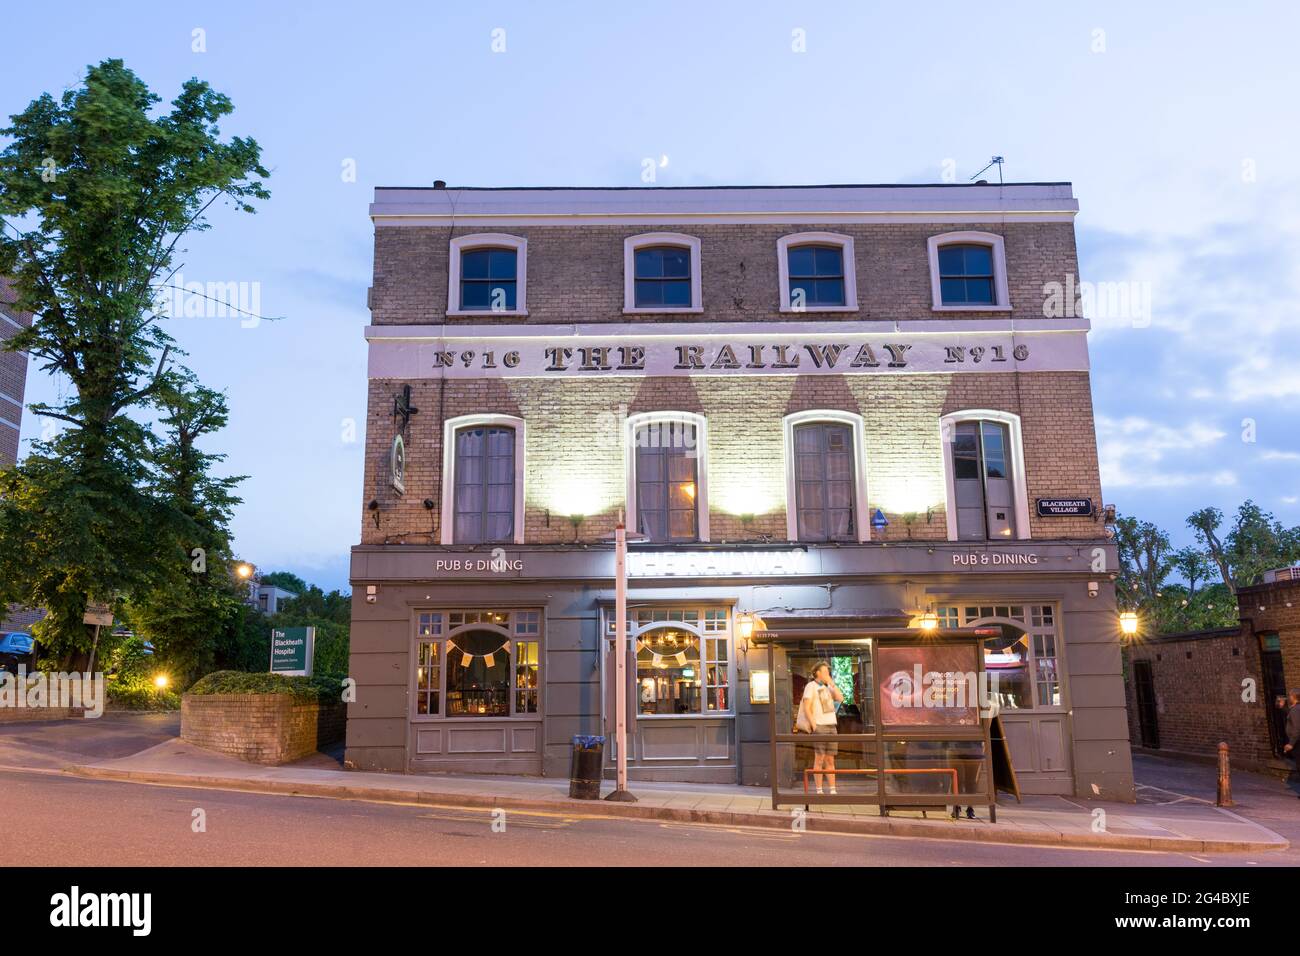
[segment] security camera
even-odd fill
[[[434,501],[430,498],[423,499],[423,505],[426,510],[433,510],[435,505]]]
[[[377,593],[378,589],[376,585],[367,585],[366,592],[366,597],[365,599],[367,603],[372,604],[376,603],[377,599]]]
[[[1095,581],[1088,581],[1088,594],[1090,598],[1096,598],[1099,594],[1099,583]]]

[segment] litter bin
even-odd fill
[[[603,751],[606,737],[594,735],[575,735],[572,739],[572,748],[569,796],[576,799],[599,799],[603,768]]]

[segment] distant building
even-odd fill
[[[1260,584],[1237,588],[1239,626],[1154,637],[1124,647],[1126,685],[1131,743],[1139,751],[1205,757],[1215,756],[1219,742],[1228,743],[1234,765],[1263,770],[1287,770],[1292,765],[1281,757],[1284,742],[1285,699],[1289,688],[1300,686],[1300,567],[1268,572]]]
[[[278,613],[281,605],[286,601],[298,598],[298,594],[275,585],[250,583],[248,604],[252,605],[265,614],[270,615]]]
[[[21,421],[24,404],[28,358],[26,354],[0,351],[0,469],[9,467],[17,463]],[[20,330],[31,326],[32,318],[30,313],[18,311],[14,306],[17,296],[9,281],[0,276],[0,341],[6,341]],[[0,630],[30,632],[32,625],[44,615],[42,611],[9,607]]]
[[[28,358],[26,353],[5,352],[0,352],[0,468],[9,467],[16,463],[18,457],[19,439],[24,400]],[[31,326],[32,318],[30,313],[18,311],[14,306],[18,296],[7,279],[0,278],[0,341],[6,341],[21,330]]]

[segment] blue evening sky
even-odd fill
[[[237,109],[222,130],[259,140],[274,196],[253,216],[222,212],[179,258],[186,281],[260,282],[262,314],[286,318],[245,329],[238,318],[178,319],[169,325],[202,380],[229,393],[231,425],[210,447],[228,454],[227,471],[250,476],[234,524],[237,552],[265,569],[288,568],[326,587],[347,587],[347,549],[360,538],[366,306],[372,251],[367,206],[375,185],[640,185],[643,159],[667,157],[658,185],[941,182],[946,172],[964,182],[995,154],[1005,156],[1007,181],[1072,181],[1082,209],[1077,221],[1083,279],[1137,291],[1126,310],[1093,305],[1092,361],[1105,499],[1190,541],[1184,516],[1210,503],[1229,511],[1250,496],[1290,525],[1300,522],[1300,372],[1300,141],[1294,98],[1300,7],[1290,3],[1139,4],[949,3],[552,3],[324,2],[281,6],[266,2],[11,4],[0,23],[0,114],[16,113],[41,92],[77,85],[88,63],[119,56],[167,101],[193,75],[232,96]],[[31,369],[28,401],[49,400],[67,385]],[[24,447],[44,426],[25,412]],[[348,419],[357,422],[358,441],[345,441]],[[341,174],[355,160],[355,183]]]

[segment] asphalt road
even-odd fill
[[[413,806],[89,780],[49,770],[0,770],[0,820],[19,821],[0,843],[0,866],[190,865],[225,866],[436,865],[446,867],[557,865],[650,866],[1011,866],[1022,865],[1150,867],[1154,866],[1293,865],[1284,854],[1211,855],[1043,848],[937,840],[787,832],[753,828],[622,820],[511,810],[504,815],[504,832],[494,832],[492,811],[477,808]],[[193,824],[200,809],[205,829],[196,833]]]

